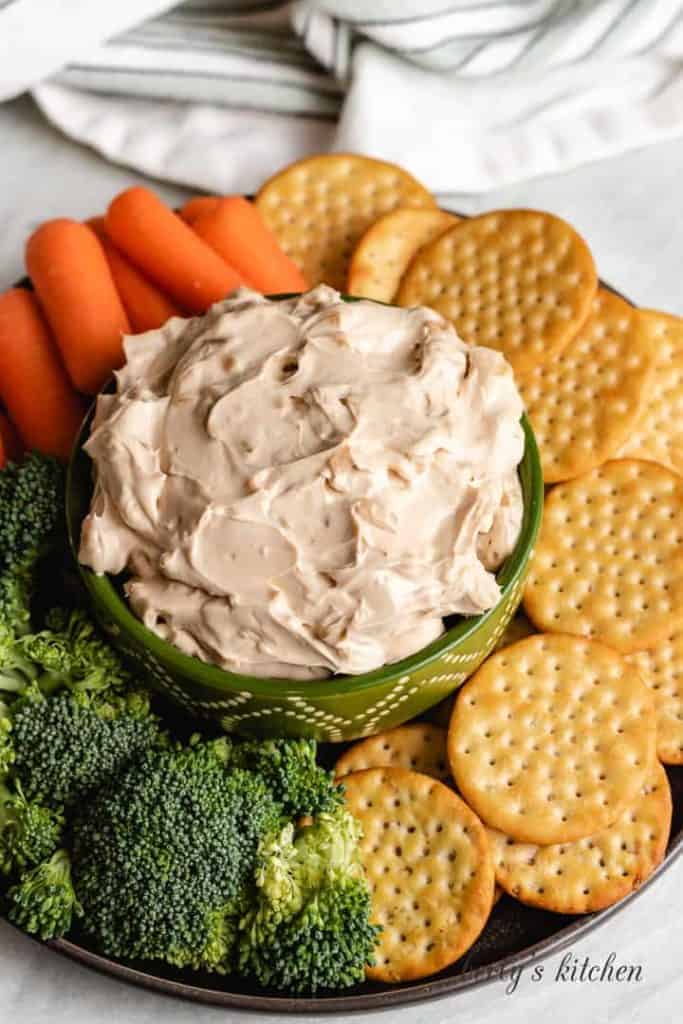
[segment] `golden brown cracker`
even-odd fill
[[[651,650],[639,651],[627,656],[627,660],[637,668],[643,680],[654,693],[657,722],[657,755],[662,762],[669,764],[683,764],[683,627],[674,630],[659,640]]]
[[[450,779],[446,748],[446,730],[430,723],[414,722],[379,733],[352,745],[337,760],[334,771],[338,779],[353,772],[378,767],[401,767],[445,781]]]
[[[683,475],[683,318],[677,317],[651,310],[643,310],[642,315],[654,340],[657,356],[653,385],[650,389],[643,413],[636,427],[624,444],[620,452],[621,457],[631,457],[655,461],[678,473]]]
[[[588,246],[568,223],[548,213],[528,210],[501,210],[464,220],[418,252],[405,274],[397,295],[398,305],[428,305],[452,321],[463,340],[501,350],[517,373],[523,373],[559,354],[587,318],[597,286],[596,269]]]
[[[538,631],[529,621],[523,611],[517,610],[506,627],[500,639],[494,648],[494,652],[533,635]],[[438,703],[426,713],[430,721],[447,731],[451,724],[458,691]]]
[[[267,180],[258,193],[255,202],[264,219],[285,251],[301,269],[310,286],[324,282],[340,290],[346,286],[350,258],[361,237],[379,217],[399,207],[430,208],[436,205],[432,194],[406,171],[393,164],[353,154],[325,154],[306,158],[290,165]]]
[[[494,648],[494,652],[509,646],[537,632],[533,625],[522,611],[518,610],[509,623]],[[425,713],[434,724],[448,730],[457,695],[457,691]]]
[[[520,377],[518,383],[540,450],[544,480],[549,483],[570,479],[599,465],[615,454],[635,427],[644,411],[653,381],[657,351],[650,324],[637,309],[606,289],[600,288],[594,300],[590,316],[556,359],[535,366]]]
[[[493,866],[484,827],[468,806],[449,788],[433,778],[401,768],[376,768],[350,774],[344,779],[347,806],[364,828],[360,849],[373,900],[373,920],[383,926],[376,954],[376,965],[366,972],[371,979],[387,982],[408,981],[433,974],[457,960],[475,942],[491,912],[494,890]]]
[[[485,823],[518,841],[543,845],[566,842],[591,834],[611,824],[638,793],[655,756],[656,729],[653,699],[636,670],[615,652],[599,643],[564,635],[541,634],[526,639],[493,655],[462,688],[457,698],[448,737],[448,755],[455,782],[463,797]]]
[[[649,877],[665,855],[671,825],[672,811],[671,793],[665,770],[655,761],[638,795],[611,826],[588,837],[566,844],[539,846],[516,842],[498,831],[488,830],[493,855],[497,881],[508,893],[526,904],[565,914],[577,914],[598,911],[616,902],[637,888]]]
[[[541,630],[570,633],[597,639],[625,653],[651,647],[683,621],[683,478],[654,463],[628,459],[611,461],[575,479],[555,486],[547,497],[542,526],[526,584],[523,607],[534,624]]]
[[[460,220],[457,216],[439,209],[398,209],[381,217],[370,226],[357,244],[351,259],[346,289],[349,294],[389,303],[394,299],[404,273],[418,251]]]

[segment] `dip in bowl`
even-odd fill
[[[202,321],[172,321],[160,332],[127,340],[127,363],[85,424],[70,467],[68,488],[70,537],[98,617],[119,647],[150,674],[156,686],[195,713],[215,718],[228,730],[265,734],[307,735],[338,742],[398,724],[444,698],[474,670],[496,642],[516,608],[541,514],[542,484],[538,455],[507,365],[490,349],[465,347],[441,317],[426,309],[403,310],[365,301],[349,305],[324,285],[305,295],[272,301],[246,292],[216,305]],[[91,463],[83,444],[99,469],[93,497]]]

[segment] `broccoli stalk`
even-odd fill
[[[370,923],[371,899],[358,854],[360,826],[344,807],[338,806],[330,813],[321,814],[313,825],[300,829],[298,836],[290,822],[277,837],[268,837],[260,846],[256,878],[257,892],[256,907],[241,921],[238,956],[240,971],[255,978],[264,986],[299,993],[313,993],[321,989],[338,989],[363,981],[366,966],[373,963],[373,952],[378,940],[379,928]]]
[[[70,930],[74,914],[79,915],[83,912],[75,894],[71,879],[71,864],[68,852],[64,849],[59,849],[48,860],[44,861],[23,875],[18,883],[9,889],[7,896],[10,907],[8,916],[11,921],[27,932],[38,935],[44,940],[60,937]]]

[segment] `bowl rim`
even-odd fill
[[[228,693],[241,691],[249,696],[281,699],[285,691],[288,697],[333,698],[363,692],[420,670],[449,651],[456,645],[466,641],[492,618],[506,599],[530,558],[541,524],[544,496],[544,485],[538,445],[526,413],[520,418],[525,440],[523,457],[518,468],[521,478],[524,502],[522,526],[516,545],[497,573],[501,594],[495,606],[480,615],[463,617],[428,645],[401,660],[359,675],[335,675],[321,679],[299,680],[282,677],[262,677],[233,672],[183,652],[148,629],[132,612],[113,584],[109,574],[99,575],[79,562],[78,554],[82,517],[81,501],[77,498],[78,482],[84,474],[83,465],[87,456],[83,448],[97,404],[97,395],[84,417],[69,459],[66,482],[66,515],[69,544],[79,572],[92,600],[104,607],[117,628],[145,648],[165,666],[172,665],[177,673],[197,684]],[[280,299],[285,295],[274,295],[269,298]]]

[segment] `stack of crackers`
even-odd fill
[[[565,634],[535,634],[495,653],[458,694],[448,730],[430,723],[411,723],[350,746],[337,762],[336,775],[345,785],[347,805],[363,826],[361,853],[373,895],[374,918],[383,928],[374,966],[368,969],[368,977],[386,982],[401,982],[428,976],[453,963],[478,939],[502,891],[529,905],[566,914],[601,910],[640,886],[664,857],[671,825],[672,804],[668,778],[656,755],[657,731],[654,700],[635,667],[606,645]]]
[[[371,977],[389,982],[424,977],[452,963],[474,942],[489,918],[497,886],[519,901],[565,914],[603,909],[640,885],[665,855],[671,823],[671,794],[662,763],[683,764],[683,418],[683,319],[634,307],[599,283],[590,248],[568,223],[550,214],[531,210],[502,210],[463,220],[439,209],[429,192],[401,168],[351,154],[314,157],[291,166],[267,182],[256,199],[262,213],[312,285],[322,280],[350,294],[406,306],[429,305],[452,322],[463,340],[499,349],[511,364],[540,448],[547,493],[545,517],[524,594],[524,615],[514,621],[500,648],[480,667],[449,707],[447,725],[416,723],[370,738],[350,748],[337,763],[351,809],[364,824],[363,858],[374,895],[375,918],[385,927]]]

